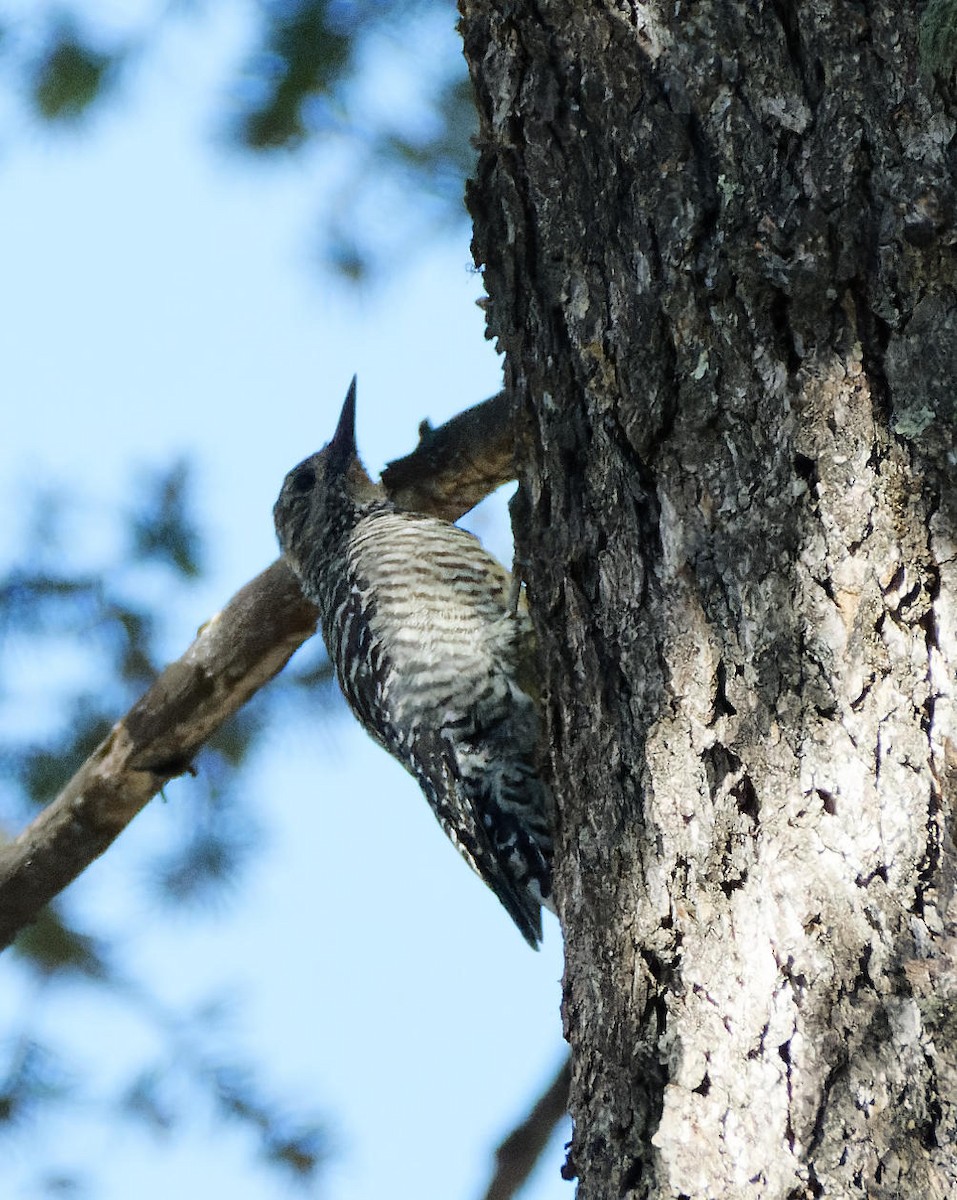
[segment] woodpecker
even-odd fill
[[[317,605],[325,644],[347,703],[368,733],[416,778],[444,832],[504,906],[528,942],[536,948],[541,938],[541,905],[551,908],[552,801],[538,770],[540,718],[534,686],[534,644],[530,618],[511,595],[511,577],[472,534],[442,519],[397,507],[368,476],[358,456],[355,437],[356,378],[352,381],[332,441],[288,472],[273,512],[279,543],[305,594]]]

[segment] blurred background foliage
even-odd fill
[[[463,182],[473,159],[474,110],[460,53],[430,61],[418,51],[429,29],[454,25],[455,6],[446,0],[261,0],[253,6],[256,34],[227,94],[209,99],[220,144],[264,161],[277,155],[348,154],[336,188],[315,216],[323,262],[347,278],[368,280],[386,272],[395,253],[412,254],[418,239],[464,220]],[[203,537],[191,500],[189,465],[179,463],[130,487],[137,504],[107,519],[84,511],[82,498],[37,490],[21,516],[20,548],[0,580],[0,836],[10,837],[49,801],[168,659],[183,651],[169,640],[163,615],[185,602],[205,569]],[[183,1092],[201,1095],[215,1120],[240,1123],[252,1133],[262,1158],[284,1176],[310,1183],[328,1152],[328,1138],[316,1113],[292,1113],[288,1101],[270,1094],[261,1069],[230,1043],[228,1013],[214,1005],[194,1011],[168,1011],[126,968],[127,947],[107,932],[90,936],[66,895],[15,946],[15,968],[29,976],[37,1002],[0,1041],[0,1127],[9,1139],[27,1127],[32,1144],[43,1145],[38,1131],[54,1112],[78,1108],[107,1122],[126,1121],[167,1137],[175,1129]],[[195,763],[195,777],[169,808],[169,836],[129,885],[186,914],[224,902],[240,882],[259,830],[237,783],[276,714],[338,703],[322,648],[316,645],[212,738]],[[187,24],[203,7],[201,0],[174,0],[132,17],[117,5],[112,20],[92,18],[89,5],[33,1],[0,17],[0,88],[44,127],[72,134],[137,87],[137,72],[171,21]],[[37,1037],[31,1018],[47,994],[87,990],[134,1011],[151,1029],[153,1051],[134,1076],[104,1084]],[[51,1176],[37,1155],[37,1194],[78,1194],[88,1182],[59,1170]],[[380,101],[377,80],[397,70],[407,76],[403,112]]]
[[[349,163],[338,188],[317,215],[317,240],[323,264],[357,281],[387,268],[392,256],[464,219],[463,182],[474,164],[477,122],[464,60],[459,51],[436,53],[437,46],[455,47],[453,39],[434,36],[453,29],[457,10],[449,0],[260,0],[253,4],[255,40],[237,66],[228,94],[218,98],[220,139],[236,151],[264,159],[276,154],[331,153],[347,147]],[[164,24],[196,18],[204,0],[168,0],[135,24],[93,24],[84,4],[35,3],[0,28],[0,65],[5,79],[41,121],[69,128],[93,117],[101,106],[119,103],[124,91],[136,88],[137,68],[163,34]],[[397,90],[404,94],[403,104],[395,105]]]
[[[23,528],[24,553],[0,580],[0,808],[3,836],[10,836],[58,794],[68,778],[154,678],[172,652],[166,649],[164,614],[174,612],[201,577],[205,557],[190,498],[190,474],[184,462],[137,483],[138,501],[103,539],[102,514],[85,513],[77,500],[38,495]],[[12,1136],[27,1126],[35,1139],[38,1124],[56,1108],[96,1109],[106,1121],[130,1120],[166,1136],[175,1130],[182,1090],[200,1092],[215,1118],[245,1124],[266,1162],[300,1180],[310,1180],[325,1156],[323,1127],[313,1114],[289,1115],[286,1101],[266,1096],[255,1065],[240,1062],[240,1052],[222,1037],[226,1014],[215,1005],[184,1013],[169,1011],[124,968],[124,948],[107,934],[90,936],[74,916],[68,894],[21,934],[12,950],[19,969],[30,976],[36,1000],[18,1029],[5,1031],[0,1046],[0,1128]],[[147,895],[149,902],[188,914],[218,903],[239,885],[259,830],[238,783],[263,731],[279,716],[331,708],[335,697],[330,666],[317,639],[295,663],[213,736],[197,758],[190,784],[168,808],[168,840],[155,848],[125,885]],[[101,1081],[71,1067],[55,1046],[44,1044],[32,1030],[32,1014],[50,992],[78,988],[99,990],[130,1009],[151,1028],[154,1055],[130,1078],[115,1081],[110,1095],[103,1096]],[[74,548],[106,542],[99,562],[73,570]],[[46,1181],[40,1174],[37,1188],[56,1195],[79,1184],[60,1175]]]

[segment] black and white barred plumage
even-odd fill
[[[438,518],[398,509],[368,477],[357,455],[354,430],[356,385],[353,379],[334,438],[323,450],[302,462],[287,475],[274,511],[278,539],[307,596],[319,606],[324,641],[348,703],[366,730],[416,777],[446,834],[501,901],[529,943],[536,947],[541,937],[541,904],[550,906],[551,799],[537,769],[539,718],[537,703],[526,687],[533,656],[531,623],[524,611],[509,603],[510,576],[470,533]]]

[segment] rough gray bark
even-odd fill
[[[518,4],[461,0],[463,37],[481,113],[481,160],[469,200],[489,295],[489,330],[506,352],[506,382],[530,423],[522,454],[527,511],[521,548],[545,664],[550,739],[562,824],[557,888],[568,950],[563,1015],[573,1053],[571,1169],[584,1197],[941,1197],[957,1195],[957,1034],[952,822],[955,770],[955,305],[954,115],[917,68],[917,13],[890,0],[818,5],[724,0]]]

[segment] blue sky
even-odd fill
[[[352,372],[359,372],[358,441],[370,471],[413,447],[421,418],[439,422],[500,387],[501,364],[484,338],[480,279],[471,271],[467,233],[410,251],[381,288],[357,295],[318,273],[313,253],[314,225],[327,168],[314,156],[300,162],[252,164],[217,146],[214,121],[225,81],[248,33],[240,7],[173,30],[120,97],[76,136],[54,136],[6,112],[0,238],[0,498],[8,515],[37,483],[66,488],[103,519],[126,505],[142,471],[187,453],[196,462],[197,506],[212,552],[212,568],[184,610],[171,615],[170,653],[184,650],[199,625],[277,554],[270,512],[285,470],[328,439]],[[531,953],[496,902],[447,845],[414,783],[342,713],[313,728],[301,720],[274,730],[243,784],[261,817],[262,839],[240,889],[214,913],[188,923],[125,887],[138,852],[163,837],[183,779],[170,786],[73,890],[86,925],[120,937],[135,971],[171,1007],[230,997],[234,1035],[275,1093],[329,1117],[336,1152],[320,1190],[331,1200],[478,1196],[497,1140],[521,1117],[560,1061],[560,931],[549,916],[543,952]],[[160,1144],[124,1128],[122,1141],[74,1113],[47,1127],[50,1164],[94,1164],[100,1200],[220,1195],[249,1200],[288,1194],[254,1162],[248,1140],[197,1111],[182,1134]],[[38,1016],[79,1067],[117,1077],[145,1051],[151,1034],[122,1007],[79,987]],[[26,1142],[0,1165],[0,1193],[16,1196],[38,1147]],[[561,1144],[553,1146],[528,1200],[572,1194],[558,1178]],[[0,1019],[10,1029],[31,1001],[7,967]],[[502,503],[474,519],[492,549],[508,555]]]

